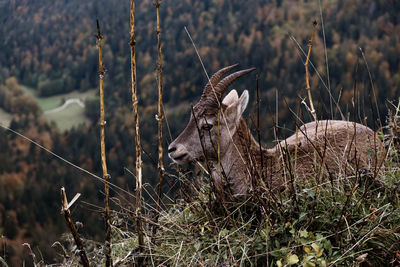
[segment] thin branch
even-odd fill
[[[135,47],[136,43],[135,38],[135,0],[130,0],[130,37],[131,59],[131,74],[132,104],[134,113],[135,133],[136,160],[136,210],[135,214],[137,218],[136,222],[137,224],[137,228],[139,248],[139,253],[142,254],[143,253],[144,245],[143,231],[141,215],[142,199],[142,168],[141,149],[140,138],[139,117],[138,106],[137,91],[136,70]],[[139,256],[138,264],[141,265],[142,260],[143,260],[141,256]]]
[[[328,90],[331,94],[330,76],[329,69],[329,65],[327,53],[326,39],[324,22],[321,4],[321,0],[319,0],[319,6],[321,22],[323,38],[324,42],[324,50],[325,56],[326,70],[327,72],[326,74],[327,78]],[[334,119],[333,114],[333,110],[332,99],[330,96],[330,106],[331,118]]]
[[[309,42],[309,48],[305,64],[305,69],[306,73],[305,76],[306,84],[306,88],[308,95],[310,106],[311,112],[313,117],[315,121],[317,121],[317,117],[312,100],[311,91],[309,80],[309,71],[308,67],[311,51],[313,44],[315,34],[317,23],[315,20],[313,23],[313,30],[311,39]]]
[[[163,163],[163,149],[162,145],[163,123],[163,108],[162,93],[163,95],[162,88],[162,60],[161,39],[160,16],[159,14],[160,0],[155,0],[154,4],[156,8],[157,20],[157,26],[156,30],[158,43],[158,58],[157,62],[158,82],[158,113],[157,117],[158,125],[158,175],[159,181],[157,189],[157,208],[155,218],[155,222],[157,223],[161,207],[162,188],[163,174],[164,170]],[[156,232],[156,226],[153,229],[153,236]]]
[[[85,267],[89,267],[90,265],[85,251],[83,247],[83,244],[78,233],[74,223],[73,222],[71,216],[71,214],[68,208],[68,203],[64,187],[62,187],[61,190],[62,209],[62,213],[63,213],[68,226],[69,226],[71,232],[75,241],[78,251],[79,254],[81,258],[81,264]]]
[[[329,89],[327,85],[323,79],[322,79],[321,75],[314,65],[310,59],[309,63],[315,72],[321,82],[323,86],[327,91],[331,100],[336,106],[341,116],[342,120],[345,120],[345,117],[341,110],[337,101],[333,98],[332,94]],[[302,58],[301,54],[306,57],[307,56],[305,52],[298,42],[294,36],[290,36],[290,38],[294,43],[297,47],[301,53],[302,54],[298,53],[302,61],[303,61],[303,56]]]
[[[100,130],[101,152],[101,156],[103,175],[104,180],[105,196],[105,227],[106,231],[105,242],[106,267],[112,266],[111,249],[111,222],[110,218],[109,197],[109,186],[108,184],[110,176],[107,171],[106,157],[105,150],[105,124],[104,95],[104,76],[105,72],[103,66],[102,49],[102,45],[101,41],[103,37],[102,36],[100,30],[99,22],[97,19],[97,43],[99,59],[99,68],[100,92]]]
[[[372,76],[370,71],[369,66],[364,53],[361,47],[359,47],[361,54],[366,65],[372,90],[375,104],[378,116],[380,127],[382,126],[382,122],[379,109],[378,107],[377,100],[374,83],[372,79]]]

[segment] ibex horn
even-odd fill
[[[255,70],[255,68],[249,68],[251,69],[247,69],[239,71],[238,71],[226,77],[217,84],[214,88],[217,95],[219,101],[221,101],[222,96],[227,88],[238,78],[251,72]]]
[[[213,87],[215,87],[221,79],[223,75],[235,68],[240,64],[235,64],[221,69],[214,74],[212,76],[209,81],[206,85],[204,89],[203,96],[205,97],[210,94],[213,95]]]

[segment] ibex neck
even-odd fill
[[[213,175],[226,186],[224,187],[230,189],[233,195],[246,195],[251,186],[251,178],[254,174],[254,170],[260,169],[260,163],[261,155],[268,152],[262,147],[260,152],[260,146],[251,134],[247,125],[243,119],[241,119],[236,131],[233,135],[231,141],[221,156],[221,169],[218,162],[214,162],[214,168]]]

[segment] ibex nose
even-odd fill
[[[182,161],[188,154],[184,146],[178,143],[179,144],[176,144],[172,143],[168,148],[169,157],[170,157],[173,161],[178,162]]]

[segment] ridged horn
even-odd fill
[[[222,96],[227,88],[238,78],[251,72],[255,70],[257,68],[249,68],[251,69],[247,69],[239,71],[238,71],[226,77],[217,84],[214,88],[217,95],[218,101],[221,101],[222,97]]]
[[[212,76],[209,81],[206,85],[203,92],[203,96],[205,97],[211,94],[212,96],[213,94],[213,87],[215,87],[221,79],[223,75],[235,68],[240,64],[233,64],[235,65],[228,66],[224,68],[221,69],[214,74]]]

